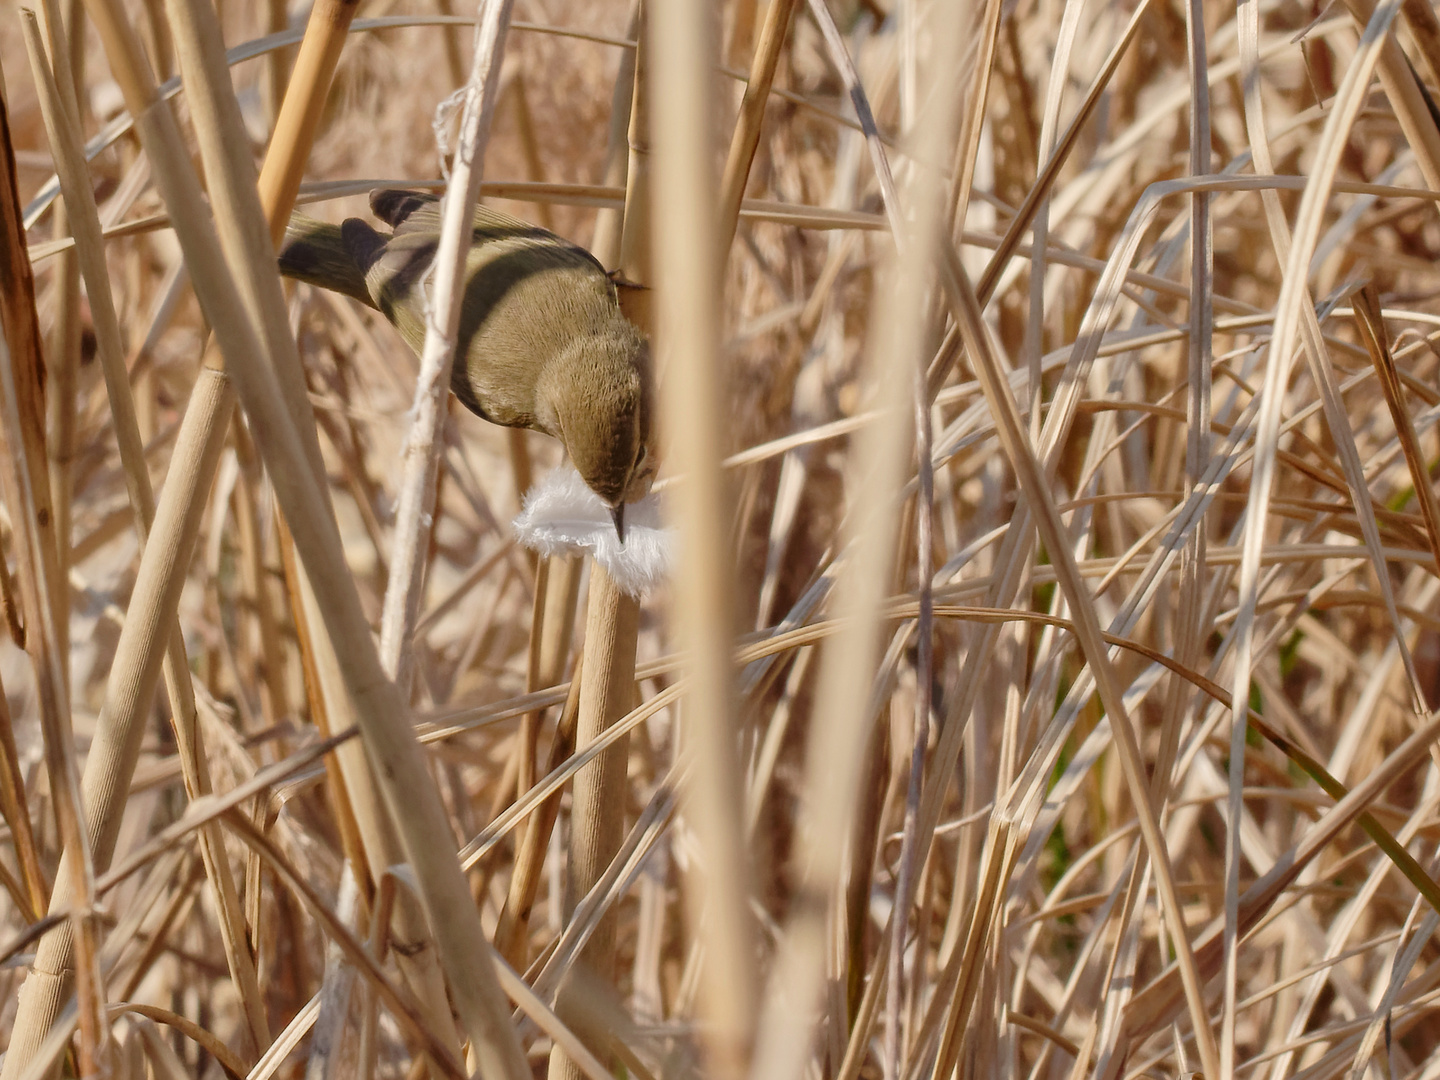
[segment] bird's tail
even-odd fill
[[[278,258],[280,272],[285,276],[350,296],[370,307],[376,307],[367,287],[362,269],[356,263],[343,239],[340,227],[296,213],[291,216]]]

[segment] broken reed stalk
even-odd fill
[[[759,42],[755,50],[719,187],[718,257],[723,265],[737,226],[744,193],[762,131],[771,89],[791,17],[798,0],[773,0],[767,8]],[[753,17],[753,4],[743,3],[737,7],[750,9]]]
[[[684,812],[705,860],[691,869],[684,891],[691,935],[705,943],[700,1002],[708,1074],[724,1079],[744,1076],[754,1033],[758,976],[753,959],[750,870],[744,839],[733,646],[735,569],[730,549],[733,509],[721,462],[724,450],[720,424],[729,413],[729,384],[720,372],[720,264],[728,248],[792,5],[785,0],[772,0],[753,68],[762,85],[749,87],[733,137],[720,214],[716,214],[712,111],[717,11],[701,0],[657,5],[649,18],[651,119],[656,158],[653,241],[660,320],[657,363],[664,372],[661,428],[676,470],[686,478],[673,495],[680,544],[670,614],[683,652],[690,689],[681,706],[678,740],[682,754],[692,762],[683,791]]]
[[[639,599],[623,591],[598,562],[591,561],[583,662],[578,672],[579,692],[575,747],[582,751],[631,710],[634,696],[635,651],[639,620]],[[619,851],[624,834],[628,736],[584,766],[574,777],[565,894],[565,919],[573,918],[576,903],[591,890]],[[653,327],[646,285],[652,281],[650,235],[651,194],[648,113],[649,90],[645,82],[647,55],[642,29],[635,56],[634,81],[629,110],[625,208],[620,242],[619,301],[625,316],[648,336]],[[615,954],[614,915],[602,919],[576,962],[579,970],[608,984],[613,977]],[[608,1059],[608,1037],[570,997],[584,991],[567,978],[556,993],[557,1012],[591,1047]],[[580,1069],[559,1046],[552,1049],[548,1067],[550,1080],[579,1080]]]
[[[448,413],[451,371],[455,363],[462,304],[465,294],[467,261],[472,241],[474,213],[483,174],[484,156],[495,106],[513,0],[486,0],[475,34],[474,52],[450,178],[440,209],[441,225],[426,313],[426,329],[411,414],[413,418],[401,450],[403,464],[397,499],[389,581],[384,600],[380,639],[381,662],[407,697],[413,669],[412,635],[423,596],[423,584],[435,499],[440,437]]]
[[[55,33],[60,17],[54,0],[47,0],[45,10],[49,30],[51,75],[33,13],[22,13],[22,23],[44,118],[76,241],[76,254],[90,300],[97,352],[106,384],[121,461],[138,537],[143,544],[154,518],[154,501],[127,374],[120,328],[111,295],[100,222],[85,166],[76,103],[64,90],[70,83],[70,58],[64,37]],[[242,1001],[253,1051],[257,1055],[269,1042],[269,1031],[256,971],[248,947],[238,894],[216,825],[201,832],[201,850],[217,910],[227,963]],[[187,792],[192,799],[210,793],[211,784],[197,724],[195,702],[179,620],[170,619],[163,669]]]

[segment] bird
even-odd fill
[[[647,495],[657,469],[652,444],[653,390],[648,342],[621,312],[615,283],[590,252],[550,231],[485,206],[475,206],[451,388],[464,407],[492,423],[540,431],[559,440],[585,483],[609,508],[621,544],[625,543],[624,506]],[[440,240],[440,197],[424,191],[383,189],[370,192],[371,212],[391,229],[388,234],[355,217],[336,226],[296,213],[290,218],[278,258],[282,275],[343,294],[381,312],[418,356],[426,336],[426,280]]]

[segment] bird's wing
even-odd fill
[[[278,259],[280,271],[287,276],[348,295],[370,306],[375,306],[364,278],[364,269],[345,242],[342,228],[297,214],[292,214]]]
[[[396,235],[413,232],[439,233],[441,226],[440,197],[430,192],[395,189],[380,189],[370,192],[371,209],[378,218],[390,225]],[[566,246],[576,246],[541,227],[478,203],[474,209],[473,222],[477,237],[484,240],[520,238]]]
[[[423,341],[423,321],[424,299],[419,287],[433,260],[438,236],[415,232],[391,235],[379,232],[360,219],[352,218],[342,223],[341,232],[346,251],[362,274],[371,301],[400,331],[408,342],[416,335]],[[412,346],[419,350],[417,341],[411,341]]]

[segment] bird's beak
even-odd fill
[[[622,546],[625,544],[625,531],[624,524],[625,508],[626,504],[623,501],[611,507],[611,513],[618,537]]]

